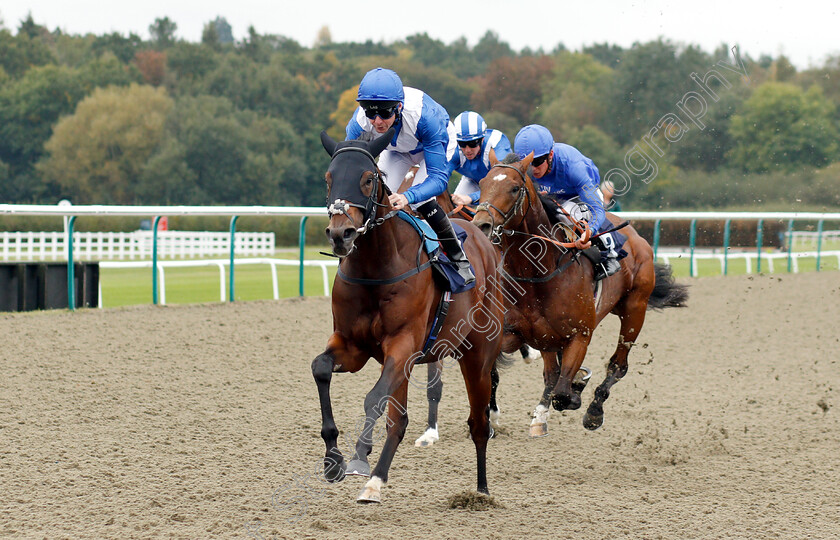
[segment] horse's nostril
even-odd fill
[[[491,231],[491,224],[487,223],[483,223],[479,225],[479,230],[480,228],[481,232],[488,236]]]
[[[354,229],[352,228],[346,228],[344,232],[344,238],[347,239],[351,238],[354,232]]]

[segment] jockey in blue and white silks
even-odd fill
[[[394,71],[382,68],[376,68],[368,72],[360,83],[357,100],[359,106],[346,126],[346,139],[371,138],[383,134],[393,126],[395,133],[390,143],[379,156],[378,167],[386,175],[386,183],[392,192],[388,199],[396,210],[410,205],[420,213],[437,234],[444,252],[457,266],[459,274],[467,285],[475,280],[470,266],[448,218],[434,198],[447,190],[449,174],[447,162],[455,153],[456,145],[454,128],[445,109],[421,90],[402,86],[402,81]],[[416,165],[420,165],[410,188],[404,194],[396,193],[409,170]]]
[[[548,194],[560,204],[561,208],[570,214],[574,220],[586,220],[593,235],[609,228],[611,224],[606,219],[602,193],[598,188],[600,179],[599,172],[592,160],[570,145],[555,142],[549,130],[543,126],[534,124],[522,128],[516,136],[514,145],[518,158],[522,159],[533,151],[534,157],[531,165],[530,176],[540,190]],[[621,238],[616,238],[616,231],[599,237],[603,263],[596,267],[596,280],[612,275],[620,269],[617,250],[623,242]],[[556,217],[562,222],[572,223],[562,212]]]
[[[494,150],[496,158],[500,161],[506,157],[511,151],[511,146],[508,138],[500,131],[493,129],[488,129],[484,120],[478,113],[471,111],[465,111],[458,115],[455,120],[456,138],[459,148],[447,163],[450,175],[454,170],[463,176],[453,194],[470,198],[468,202],[463,199],[452,198],[456,203],[465,204],[476,204],[480,199],[479,181],[487,175],[491,167],[489,161],[490,149]]]

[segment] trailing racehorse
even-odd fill
[[[687,298],[687,287],[674,283],[668,266],[655,264],[651,247],[632,227],[627,226],[621,231],[629,238],[623,247],[628,253],[619,272],[597,283],[593,281],[593,263],[570,243],[558,226],[552,225],[527,172],[533,158],[533,153],[520,161],[510,154],[503,164],[492,158],[493,168],[480,183],[481,197],[473,223],[502,248],[502,276],[509,308],[506,314],[506,339],[502,349],[509,351],[523,342],[543,352],[545,390],[535,410],[530,430],[532,438],[546,435],[550,405],[559,410],[580,408],[580,385],[574,385],[574,378],[582,364],[595,327],[609,313],[617,314],[621,322],[618,345],[608,364],[606,378],[598,387],[583,419],[584,426],[592,431],[603,424],[603,404],[609,396],[611,387],[626,374],[628,354],[643,326],[647,309],[683,306]],[[607,212],[607,219],[615,226],[619,226],[619,218]]]
[[[387,481],[389,468],[409,422],[406,410],[408,381],[413,365],[452,356],[458,359],[466,386],[470,406],[469,425],[477,455],[477,491],[487,493],[486,448],[490,432],[488,413],[491,389],[491,374],[501,347],[503,312],[500,290],[490,286],[497,278],[498,252],[478,229],[466,222],[460,223],[469,236],[462,244],[475,272],[475,288],[452,295],[437,285],[420,237],[411,224],[397,216],[388,203],[388,189],[373,159],[391,142],[393,128],[372,142],[355,141],[335,142],[323,132],[320,139],[332,159],[326,176],[330,219],[326,232],[334,254],[342,258],[332,294],[333,332],[324,351],[311,363],[318,391],[322,416],[322,435],[326,448],[323,471],[328,481],[341,481],[347,473],[370,477],[357,500],[361,502],[380,502],[381,488]],[[337,446],[338,432],[333,416],[330,392],[332,373],[359,371],[372,356],[382,365],[380,378],[364,400],[365,418],[351,461],[347,464]],[[372,471],[368,463],[375,423],[387,407],[387,436],[380,457]],[[435,339],[430,336],[439,330]]]

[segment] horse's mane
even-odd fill
[[[517,163],[521,161],[516,153],[511,152],[499,163],[504,164],[510,164]]]

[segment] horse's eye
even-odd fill
[[[518,186],[516,186],[512,188],[512,193],[516,194],[517,193],[520,191],[520,187]]]
[[[368,177],[366,181],[366,185],[370,185],[372,182],[372,178]]]

